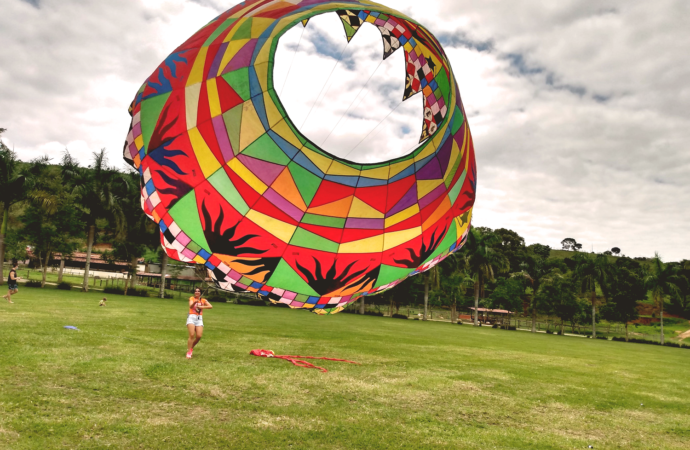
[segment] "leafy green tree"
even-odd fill
[[[542,260],[546,260],[550,257],[551,251],[551,247],[547,245],[543,245],[536,243],[527,247],[528,252],[542,259]]]
[[[83,227],[78,211],[74,207],[69,196],[65,196],[60,201],[53,213],[49,213],[43,208],[32,204],[27,207],[21,217],[23,227],[20,234],[26,243],[30,244],[34,255],[40,260],[42,269],[42,286],[45,286],[48,264],[54,252],[59,252],[65,257],[73,252],[78,248]]]
[[[576,264],[575,274],[580,284],[580,290],[584,295],[589,296],[589,300],[591,304],[592,318],[592,337],[596,339],[596,313],[597,299],[596,295],[597,289],[597,284],[601,288],[606,300],[607,282],[609,276],[610,270],[608,259],[605,255],[598,255],[594,258],[584,254],[580,254],[575,256],[574,260]]]
[[[397,314],[400,308],[404,306],[417,305],[423,294],[423,282],[419,280],[422,277],[412,277],[405,280],[397,286],[389,291],[391,300],[396,311]]]
[[[5,241],[7,234],[10,208],[15,204],[23,200],[26,194],[25,185],[26,177],[21,173],[20,166],[20,162],[16,153],[8,148],[0,139],[0,202],[3,205],[2,210],[2,221],[0,227],[0,285],[4,284],[5,276],[4,277]],[[0,137],[7,130],[0,128]]]
[[[652,260],[652,268],[650,273],[645,277],[644,282],[646,288],[652,293],[652,297],[656,305],[660,312],[660,342],[663,344],[665,340],[663,328],[663,319],[665,296],[676,296],[680,294],[680,290],[679,285],[682,281],[682,277],[678,274],[679,270],[678,266],[663,263],[657,252]]]
[[[571,322],[573,325],[576,318],[582,311],[582,305],[578,299],[576,293],[576,285],[570,277],[564,276],[557,271],[554,271],[551,277],[541,285],[535,297],[535,299],[538,309],[547,314],[556,316],[561,319],[560,330],[561,336],[564,332],[564,326],[565,322]]]
[[[575,239],[571,238],[565,238],[562,242],[561,240],[562,248],[563,250],[570,251],[575,250],[575,246],[577,245],[577,241]]]
[[[492,309],[502,309],[514,312],[523,310],[523,303],[522,296],[525,291],[524,281],[518,278],[502,278],[498,280],[491,294],[487,299],[486,306]]]
[[[679,289],[678,295],[671,296],[668,311],[673,314],[685,317],[690,317],[690,261],[684,260],[679,263],[668,263],[677,267],[678,273],[680,279],[677,285]]]
[[[121,203],[122,199],[118,196],[118,192],[128,181],[122,174],[115,169],[108,166],[105,148],[94,154],[92,164],[85,168],[80,166],[77,160],[72,157],[68,150],[64,152],[62,163],[62,173],[64,181],[70,188],[76,199],[76,206],[80,211],[87,230],[87,251],[82,290],[88,292],[88,283],[92,250],[97,230],[97,225],[100,219],[108,219],[117,237],[122,237],[126,227],[125,218]]]
[[[643,280],[634,272],[624,267],[618,267],[615,271],[614,275],[610,280],[610,296],[606,304],[601,309],[602,316],[607,320],[614,322],[621,322],[625,324],[626,336],[626,342],[629,338],[628,323],[639,318],[638,302],[646,299],[647,295]]]
[[[62,262],[69,255],[77,249],[81,241],[83,224],[80,220],[80,213],[74,206],[74,196],[66,191],[60,172],[49,166],[49,158],[43,157],[31,161],[25,169],[27,196],[29,200],[20,219],[23,226],[19,234],[24,243],[32,246],[34,255],[39,259],[42,270],[42,285],[45,287],[47,268],[54,252],[62,253]]]
[[[511,230],[500,228],[492,232],[497,238],[496,250],[500,252],[508,261],[510,266],[509,271],[514,272],[520,271],[520,267],[526,257],[527,249],[525,245],[525,240],[515,232]]]
[[[478,319],[478,310],[480,296],[484,298],[485,285],[487,281],[493,280],[496,273],[506,273],[509,269],[509,262],[506,257],[496,250],[495,247],[498,243],[499,238],[492,233],[483,232],[477,229],[472,229],[469,234],[467,242],[462,251],[466,259],[466,266],[474,281],[475,300],[474,321],[475,326],[479,326]]]

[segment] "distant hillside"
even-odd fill
[[[550,258],[555,259],[559,259],[572,258],[577,252],[564,250],[551,249]],[[608,256],[609,262],[614,263],[620,257],[612,256]],[[649,263],[649,259],[645,258],[644,260],[637,260],[641,263]],[[579,252],[580,253],[591,255],[593,256],[597,254],[589,252]]]

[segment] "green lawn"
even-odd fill
[[[327,317],[287,309],[219,304],[206,314],[206,334],[192,361],[185,360],[185,301],[111,297],[107,308],[98,308],[99,294],[23,288],[13,304],[0,305],[0,448],[25,449],[96,448],[197,449],[216,448],[355,449],[378,448],[547,449],[600,448],[635,449],[687,449],[690,441],[690,354],[688,350],[436,323],[343,314]],[[294,367],[286,361],[249,357],[250,349],[269,348],[280,354],[322,355],[359,361],[361,366],[323,361],[328,373]],[[64,330],[64,325],[76,325],[81,331]]]

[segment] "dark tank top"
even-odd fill
[[[8,278],[8,284],[15,283],[16,281],[16,270],[12,269],[9,273]],[[15,275],[15,280],[12,280],[12,276],[13,272]]]

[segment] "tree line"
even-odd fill
[[[479,324],[478,308],[502,309],[525,314],[532,318],[532,331],[536,332],[537,315],[555,316],[560,319],[561,333],[567,324],[591,323],[595,338],[597,322],[601,319],[622,323],[626,324],[638,318],[638,302],[652,298],[660,315],[663,342],[663,314],[666,309],[677,315],[690,314],[690,260],[665,264],[659,256],[643,261],[622,256],[618,246],[600,254],[581,253],[582,245],[572,238],[563,239],[561,245],[573,255],[562,259],[552,257],[551,247],[540,244],[526,246],[524,239],[512,230],[479,227],[471,229],[465,246],[428,272],[408,279],[394,289],[368,300],[387,305],[397,313],[402,306],[423,304],[425,321],[431,306],[448,308],[456,321],[458,308],[474,307],[474,324]],[[0,201],[3,213],[0,228],[0,260],[25,257],[28,245],[43,269],[43,285],[49,261],[54,254],[70,255],[79,250],[87,253],[82,290],[87,291],[93,246],[95,241],[112,243],[112,250],[103,255],[108,260],[128,261],[129,275],[136,274],[137,261],[144,256],[161,263],[163,281],[167,270],[167,255],[161,248],[157,225],[145,216],[140,206],[140,178],[137,172],[129,169],[121,170],[109,165],[104,150],[94,153],[88,165],[82,166],[66,149],[57,165],[45,157],[24,163],[0,141]],[[0,267],[0,282],[4,282],[4,267]],[[63,256],[59,276],[60,281],[65,258]],[[165,283],[161,282],[161,297],[164,293]],[[360,307],[364,313],[364,298]]]
[[[0,228],[0,262],[9,259],[26,259],[26,248],[30,246],[32,255],[43,269],[43,286],[46,280],[46,270],[54,254],[62,254],[58,283],[62,280],[65,259],[80,250],[86,252],[86,259],[82,289],[87,292],[94,242],[112,243],[112,249],[102,256],[108,261],[128,261],[128,282],[136,270],[138,260],[146,254],[157,251],[156,259],[166,259],[167,255],[160,248],[160,240],[156,224],[147,218],[141,209],[139,175],[135,170],[121,170],[108,164],[105,150],[93,153],[88,165],[83,166],[66,149],[57,165],[46,156],[27,162],[20,161],[17,155],[0,141],[0,201],[3,213]],[[4,267],[0,267],[0,283],[5,281]],[[0,135],[6,130],[0,128]]]
[[[666,310],[679,315],[690,316],[690,261],[664,263],[658,253],[651,259],[612,256],[621,252],[617,247],[599,254],[583,253],[579,250],[583,247],[570,237],[561,244],[571,255],[563,259],[552,257],[552,248],[541,244],[526,246],[524,239],[512,230],[480,227],[471,229],[465,246],[422,276],[406,280],[401,287],[383,294],[382,303],[390,302],[391,308],[397,310],[406,304],[424,303],[424,320],[427,319],[429,305],[442,306],[450,309],[455,319],[457,307],[474,307],[474,324],[479,325],[478,308],[499,309],[525,314],[532,318],[532,332],[536,332],[537,315],[545,315],[559,317],[561,335],[566,325],[591,323],[593,337],[596,337],[597,323],[602,319],[625,324],[627,341],[628,323],[639,318],[638,303],[651,298],[659,314],[661,330],[661,343],[664,343],[663,316]]]

